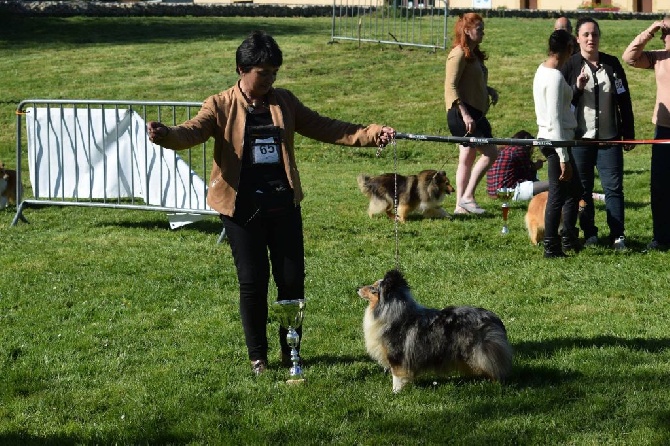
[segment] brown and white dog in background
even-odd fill
[[[444,218],[449,216],[441,206],[446,194],[451,194],[454,190],[450,183],[445,171],[440,171],[428,169],[422,171],[416,175],[405,176],[392,173],[387,173],[377,176],[369,176],[361,173],[357,178],[359,188],[370,200],[368,211],[369,217],[385,212],[388,217],[394,218],[394,198],[397,190],[397,219],[404,223],[411,212],[418,211],[425,217],[432,218]]]
[[[548,192],[546,191],[536,195],[530,200],[525,218],[525,222],[528,232],[530,240],[533,245],[537,245],[543,241],[545,232],[545,212],[548,199]],[[579,202],[578,212],[581,213],[586,206],[586,202],[582,198]],[[562,223],[562,215],[561,217],[561,225]]]
[[[15,170],[6,169],[4,163],[0,162],[0,210],[6,207],[8,203],[15,204],[16,198],[17,179],[17,175]]]

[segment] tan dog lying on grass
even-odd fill
[[[545,230],[545,212],[548,199],[548,192],[546,191],[536,195],[530,200],[525,218],[525,222],[529,235],[530,240],[533,245],[541,243],[544,238]],[[586,206],[586,202],[583,199],[579,201],[579,207],[578,212],[581,213]]]

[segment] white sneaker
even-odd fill
[[[613,249],[616,251],[621,251],[626,250],[625,241],[625,237],[621,236],[616,238],[613,244]]]
[[[587,238],[584,243],[584,246],[588,246],[597,245],[598,241],[598,237],[595,235]]]

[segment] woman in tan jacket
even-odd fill
[[[375,124],[363,126],[321,116],[304,105],[288,90],[272,87],[283,60],[282,53],[275,40],[265,32],[257,31],[247,37],[237,49],[236,61],[239,80],[233,87],[206,99],[198,115],[178,126],[169,127],[157,122],[148,122],[147,129],[150,140],[164,147],[176,150],[188,148],[214,138],[214,159],[207,196],[208,204],[221,214],[236,266],[240,290],[240,314],[252,371],[257,375],[265,371],[268,364],[268,343],[266,329],[268,314],[268,285],[271,272],[278,290],[278,300],[302,299],[304,295],[304,247],[300,204],[303,195],[294,152],[294,137],[295,133],[323,142],[351,146],[384,146],[394,137],[395,129]],[[286,342],[286,329],[280,328],[279,336],[282,365],[291,366],[290,349]]]
[[[498,94],[496,90],[488,86],[488,71],[484,64],[487,56],[478,48],[484,37],[484,23],[482,17],[475,13],[467,13],[460,17],[456,23],[453,47],[447,58],[445,82],[445,102],[449,129],[453,136],[461,137],[468,136],[491,138],[492,134],[490,123],[485,116],[491,103],[496,104],[498,100]],[[453,213],[460,214],[470,213],[481,214],[485,212],[475,201],[475,189],[497,157],[497,149],[495,145],[480,145],[472,147],[462,143],[459,147],[459,159],[456,175],[456,207]],[[479,160],[475,163],[477,151],[482,152]]]

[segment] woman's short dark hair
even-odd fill
[[[586,23],[593,23],[598,32],[598,34],[600,34],[600,30],[599,25],[595,19],[591,17],[582,17],[577,20],[575,28],[575,34],[579,36],[579,30],[582,25]]]
[[[512,139],[533,139],[534,137],[528,131],[524,130],[520,130],[512,136]]]
[[[240,70],[245,73],[250,71],[252,67],[267,64],[277,67],[281,67],[283,60],[282,52],[273,37],[263,31],[254,31],[241,43],[236,52],[236,70],[240,75]]]
[[[566,30],[560,29],[552,32],[549,38],[548,43],[548,54],[559,54],[567,51],[569,47],[573,44],[573,39],[571,35]]]

